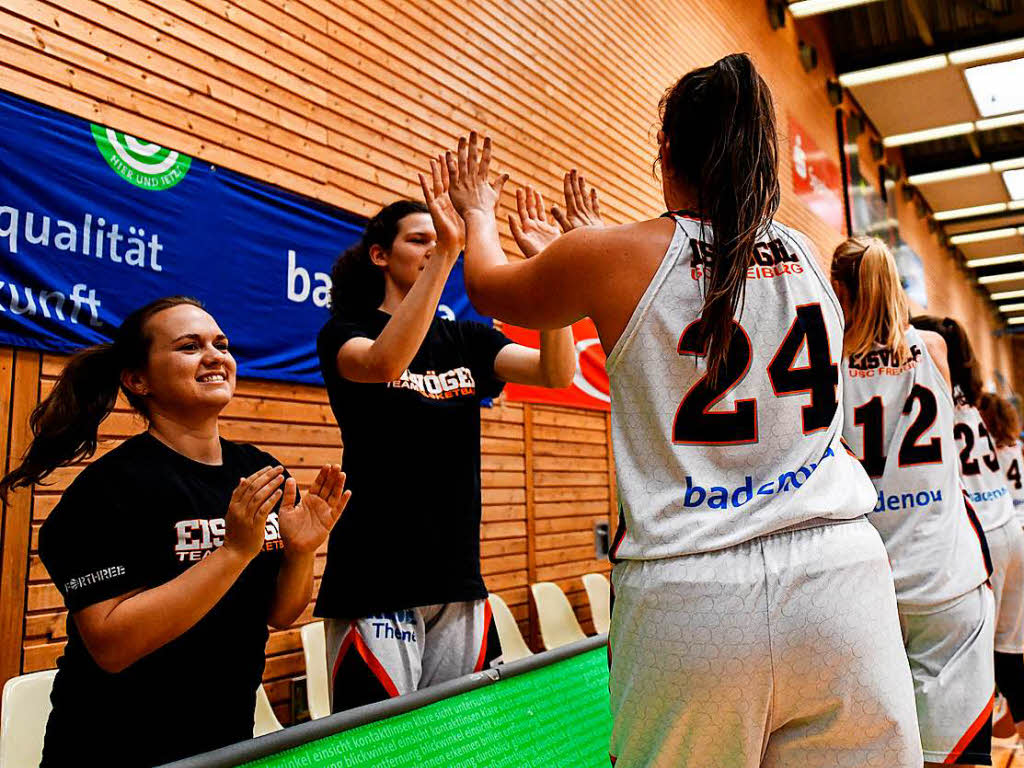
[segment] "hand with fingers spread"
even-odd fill
[[[454,208],[448,193],[450,182],[448,166],[443,155],[430,159],[431,175],[429,181],[422,173],[418,175],[425,202],[430,213],[437,236],[437,251],[453,261],[465,246],[465,224]]]
[[[297,492],[296,481],[292,477],[286,481],[283,500],[278,517],[280,530],[286,553],[295,554],[306,554],[315,552],[326,539],[344,510],[352,493],[344,489],[346,476],[337,465],[323,465],[309,490],[302,498],[300,503],[295,503]]]
[[[449,196],[455,209],[463,219],[474,213],[483,213],[493,216],[504,184],[508,178],[508,174],[502,174],[493,183],[488,181],[491,152],[491,141],[489,137],[484,139],[481,152],[479,147],[478,134],[473,130],[468,138],[460,137],[456,156],[446,151],[445,158],[450,179],[449,188]]]
[[[593,187],[588,190],[583,176],[574,169],[565,174],[563,181],[566,209],[564,213],[557,206],[553,206],[551,210],[552,215],[558,223],[564,233],[580,227],[603,227],[604,223],[601,218],[597,192]]]
[[[548,219],[545,210],[545,203],[542,195],[528,184],[524,189],[516,190],[517,214],[510,214],[508,219],[512,235],[524,256],[528,258],[538,253],[557,238],[560,233],[558,227]]]
[[[240,480],[232,495],[225,518],[225,528],[224,549],[239,555],[248,560],[253,559],[262,549],[265,537],[267,517],[282,496],[283,468],[278,466],[264,468]]]

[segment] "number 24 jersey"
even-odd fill
[[[727,362],[715,382],[706,377],[706,347],[699,318],[703,303],[704,271],[715,267],[712,228],[685,213],[675,213],[676,229],[665,256],[608,359],[612,412],[612,433],[621,516],[613,554],[615,558],[649,559],[705,552],[733,546],[773,532],[859,517],[872,509],[874,494],[864,471],[843,445],[842,381],[839,372],[844,324],[838,302],[803,237],[774,222],[758,240],[747,275],[744,298],[733,324]]]

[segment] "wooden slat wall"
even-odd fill
[[[518,182],[531,181],[554,200],[565,168],[579,166],[600,190],[609,223],[656,215],[663,209],[659,183],[652,173],[659,96],[681,73],[739,49],[750,52],[774,91],[782,135],[780,219],[806,232],[827,255],[841,237],[794,198],[786,128],[790,115],[839,163],[832,112],[823,86],[833,67],[817,21],[771,31],[762,4],[742,0],[524,0],[512,5],[493,0],[449,4],[433,0],[245,0],[7,0],[0,9],[0,88],[367,216],[398,196],[416,196],[415,172],[468,128],[484,128],[497,141],[496,163]],[[535,635],[526,592],[529,581],[552,579],[567,589],[582,619],[589,622],[577,577],[583,572],[608,567],[592,558],[592,525],[614,517],[606,416],[545,407],[503,405],[484,413],[484,565],[490,587],[506,597],[528,637]],[[59,472],[52,488],[12,495],[3,513],[0,619],[0,678],[52,665],[65,633],[60,601],[30,547],[34,532],[74,473]],[[339,445],[322,390],[246,381],[224,419],[226,436],[255,443],[278,455],[300,479],[308,482],[311,464],[337,456]],[[57,372],[58,358],[0,349],[0,406],[4,448],[17,457],[26,445],[28,412]],[[275,634],[268,649],[268,688],[280,711],[289,678],[302,671],[295,630]],[[947,306],[978,318],[977,334],[987,335],[985,314],[944,294],[945,271],[935,288],[937,312]],[[986,366],[1012,370],[1007,344],[979,344]],[[806,74],[797,59],[798,38],[817,46],[821,64]],[[103,428],[117,440],[141,427],[120,411]],[[914,244],[930,267],[946,270],[927,238]]]

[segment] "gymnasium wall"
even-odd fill
[[[555,199],[563,171],[578,166],[599,189],[608,223],[655,216],[663,210],[659,183],[652,173],[658,97],[682,73],[735,50],[749,51],[774,90],[783,135],[790,115],[839,163],[834,113],[824,94],[831,61],[817,23],[771,31],[762,4],[739,0],[640,0],[627,6],[612,0],[520,0],[514,7],[492,0],[456,4],[427,0],[248,0],[237,5],[221,0],[8,0],[0,11],[0,88],[367,216],[397,197],[418,195],[415,173],[468,128],[484,128],[496,142],[496,165]],[[593,555],[593,523],[615,517],[607,415],[558,408],[501,403],[484,412],[482,549],[489,588],[505,597],[535,649],[539,645],[526,590],[531,581],[554,580],[567,590],[587,630],[592,632],[579,575],[609,567]],[[35,552],[37,529],[77,471],[74,467],[56,473],[53,485],[13,494],[4,509],[0,582],[0,679],[53,666],[65,640],[65,611]],[[245,381],[223,419],[226,437],[256,443],[281,459],[302,482],[309,482],[313,466],[339,457],[340,441],[322,389]],[[1009,345],[991,338],[989,310],[961,280],[911,207],[901,203],[900,217],[912,245],[926,261],[934,310],[967,318],[988,369],[1012,373]],[[60,370],[60,357],[0,348],[0,468],[22,453],[28,442],[27,417]],[[286,721],[290,679],[303,673],[297,628],[271,635],[266,676],[268,692]],[[794,198],[787,137],[782,135],[782,221],[805,231],[827,255],[842,237]],[[122,408],[103,426],[104,451],[143,427]],[[796,42],[801,38],[817,46],[821,62],[810,74],[800,66]]]

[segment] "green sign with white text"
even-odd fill
[[[607,768],[611,721],[608,697],[607,649],[599,648],[545,667],[479,688],[394,717],[355,728],[246,764],[247,768],[453,768]]]

